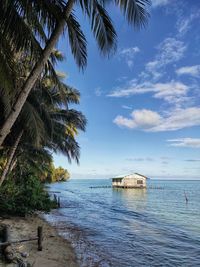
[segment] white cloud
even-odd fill
[[[189,30],[191,21],[189,20],[191,19],[187,19],[185,18],[183,19],[178,21],[177,23],[177,27],[179,34],[183,35],[184,34]]]
[[[121,58],[125,59],[126,62],[128,66],[129,67],[131,68],[133,66],[135,54],[139,53],[140,51],[140,50],[137,46],[135,47],[125,48],[119,51],[119,58]]]
[[[179,60],[182,58],[186,49],[186,47],[183,42],[174,38],[167,38],[157,47],[159,48],[161,52],[159,56],[158,57],[161,61],[162,64],[167,64],[178,61]]]
[[[157,81],[164,75],[165,71],[165,67],[169,64],[174,63],[178,61],[183,57],[187,47],[183,42],[175,38],[165,38],[157,47],[158,52],[152,61],[150,61],[145,65],[145,69],[139,76],[138,80],[136,79],[129,81],[125,86],[116,88],[107,96],[116,97],[123,97],[137,94],[152,93],[154,98],[158,98],[166,100],[167,102],[174,103],[181,102],[186,95],[189,89],[188,86],[178,81],[172,81],[165,83],[158,83]],[[120,55],[126,58],[127,64],[131,67],[134,62],[130,58],[135,53],[139,52],[139,47],[133,47],[121,50]],[[138,81],[140,78],[140,83]]]
[[[158,125],[160,122],[161,117],[160,116],[158,113],[150,110],[143,109],[141,110],[136,110],[132,112],[132,116],[135,122],[138,127],[147,128],[151,127],[155,125]]]
[[[193,23],[195,19],[199,19],[200,14],[200,10],[196,9],[195,11],[191,12],[190,16],[189,17],[185,17],[185,13],[184,15],[178,15],[180,16],[177,21],[176,27],[178,31],[180,37],[184,36],[189,30],[192,26],[192,22]]]
[[[168,0],[152,0],[152,7],[154,7],[165,6],[165,5],[169,4],[170,1]]]
[[[139,158],[127,158],[126,161],[134,161],[141,162],[145,161],[150,162],[154,161],[156,159],[149,157],[143,157],[145,158],[141,157]]]
[[[170,114],[166,117],[163,117],[162,122],[159,126],[158,124],[157,126],[150,129],[149,130],[153,132],[162,131],[172,131],[181,129],[189,127],[198,126],[200,125],[200,108],[196,107],[191,107],[193,108],[190,108],[175,110]]]
[[[133,56],[137,53],[141,51],[140,50],[138,47],[129,47],[131,48],[126,48],[121,50],[119,53],[121,55],[132,57]]]
[[[122,88],[117,88],[107,96],[114,97],[127,97],[133,95],[139,94],[152,93],[154,98],[162,99],[170,103],[174,103],[181,102],[181,100],[184,100],[187,95],[188,90],[189,92],[189,87],[183,83],[181,82],[177,82],[173,81],[173,80],[167,83],[154,83],[146,82],[138,85],[136,80],[133,80],[129,82],[129,83],[126,87]]]
[[[122,108],[125,109],[131,110],[133,108],[131,107],[126,105],[122,105]]]
[[[131,113],[129,118],[124,117],[119,115],[115,118],[113,122],[119,126],[128,128],[133,129],[137,128],[145,131],[154,132],[169,131],[173,131],[189,127],[200,126],[200,107],[191,107],[193,108],[180,109],[176,109],[163,115],[151,110],[141,109],[143,110],[136,110]]]
[[[100,87],[97,87],[95,90],[95,95],[99,97],[102,95],[102,91]]]
[[[159,52],[158,53],[153,61],[148,62],[146,65],[146,71],[147,73],[152,75],[154,79],[155,80],[156,80],[162,76],[162,73],[159,71],[167,65],[178,61],[183,57],[187,47],[186,46],[183,42],[174,38],[165,38],[164,41],[159,44],[157,48]]]
[[[131,129],[138,128],[147,129],[159,124],[161,118],[159,114],[155,112],[150,110],[143,109],[141,110],[134,110],[131,114],[131,118],[125,118],[122,116],[120,116],[120,115],[115,118],[113,122],[119,126],[124,126]]]
[[[118,115],[113,121],[114,123],[120,127],[124,127],[132,129],[135,128],[137,128],[137,126],[134,121],[133,119],[128,119],[120,115]]]
[[[170,146],[179,147],[187,147],[196,148],[200,148],[200,138],[181,138],[177,139],[171,139],[166,141],[170,143]]]
[[[185,66],[180,68],[176,70],[176,73],[179,75],[190,75],[196,77],[200,77],[200,65],[196,65],[192,66]]]
[[[127,64],[130,69],[133,65],[133,60],[127,60]]]

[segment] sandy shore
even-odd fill
[[[44,237],[43,244],[43,250],[38,252],[37,248],[37,241],[31,241],[24,243],[20,243],[13,245],[14,250],[16,251],[17,255],[21,257],[21,255],[25,256],[24,261],[28,262],[34,267],[78,267],[77,260],[73,249],[69,243],[57,234],[56,230],[52,227],[45,221],[37,216],[26,218],[20,218],[16,217],[14,218],[4,219],[0,218],[0,225],[1,223],[9,225],[10,231],[10,237],[12,241],[17,240],[26,239],[37,236],[37,226],[43,226]],[[7,264],[0,262],[0,267],[5,267],[17,266],[12,264]]]

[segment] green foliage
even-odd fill
[[[15,180],[11,179],[7,180],[4,184],[0,189],[0,214],[10,214],[15,215],[22,216],[33,213],[35,211],[42,211],[49,212],[52,208],[56,208],[56,203],[50,199],[48,193],[44,191],[43,185],[35,175],[31,172],[27,172],[23,174],[20,180],[19,179]]]
[[[66,181],[67,180],[71,177],[70,176],[69,172],[65,169],[61,167],[57,167],[59,168],[54,168],[52,175],[52,182]]]

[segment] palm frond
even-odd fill
[[[0,9],[0,27],[1,31],[4,36],[4,38],[8,39],[17,52],[20,51],[30,51],[31,54],[35,53],[36,59],[38,56],[38,51],[39,47],[38,46],[38,42],[36,42],[32,32],[21,16],[17,13],[15,8],[11,5],[10,4],[10,8],[8,8],[4,14],[2,11],[2,9]],[[17,26],[17,30],[16,32],[16,28]]]
[[[10,96],[8,92],[5,88],[1,88],[0,86],[0,115],[1,113],[0,120],[0,125],[2,124],[5,118],[9,113],[11,109],[11,101]]]
[[[85,131],[85,129],[87,121],[85,117],[82,113],[77,111],[73,109],[67,110],[63,110],[59,109],[58,111],[54,110],[55,111],[51,112],[51,116],[54,120],[58,121],[64,125],[72,125],[76,128],[80,130]]]
[[[38,115],[40,119],[43,123],[44,131],[41,133],[46,135],[40,140],[44,142],[45,139],[50,138],[51,140],[53,129],[53,125],[51,117],[49,112],[49,108],[52,106],[48,107],[43,100],[41,92],[33,91],[29,97],[28,97],[27,101],[29,104],[28,108],[32,107],[38,114]],[[38,97],[39,95],[39,99]]]
[[[14,75],[13,70],[9,61],[5,57],[5,55],[1,53],[1,49],[0,52],[0,85],[2,88],[6,88],[10,91],[14,89]]]
[[[80,148],[78,144],[72,135],[67,135],[66,131],[66,127],[62,123],[56,122],[55,121],[54,128],[54,133],[52,141],[48,143],[48,147],[56,153],[60,152],[65,155],[67,156],[69,162],[71,162],[72,159],[79,163],[80,152]]]
[[[45,140],[46,134],[44,122],[42,120],[39,113],[37,111],[28,101],[26,101],[20,115],[19,120],[15,123],[19,123],[30,137],[35,146],[39,146],[41,143],[41,142]]]
[[[67,25],[68,35],[72,53],[78,66],[81,68],[83,68],[86,66],[87,62],[87,44],[85,36],[82,31],[80,25],[73,14],[72,13],[66,21]]]
[[[149,17],[149,13],[147,11],[147,6],[150,5],[151,1],[149,0],[115,0],[116,6],[117,4],[120,8],[125,17],[129,23],[134,25],[136,28],[140,28],[146,26]]]
[[[108,55],[116,50],[117,36],[111,20],[107,12],[103,6],[99,4],[98,0],[93,0],[92,2],[91,9],[89,13],[89,16],[91,20],[91,28],[96,39],[101,52],[104,54],[108,54]]]
[[[42,81],[38,86],[38,93],[42,92],[42,98],[46,101],[45,103],[49,105],[52,104],[58,107],[64,105],[68,108],[68,105],[72,103],[74,104],[78,104],[80,99],[80,94],[78,90],[74,88],[69,86],[62,82],[62,79],[54,72],[53,75],[57,75],[52,77],[52,73],[48,76],[43,77]],[[54,71],[55,70],[53,68],[52,71]]]

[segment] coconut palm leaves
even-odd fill
[[[129,23],[139,28],[145,26],[147,22],[149,15],[147,12],[147,7],[150,3],[150,1],[148,0],[115,0],[116,5],[119,6],[122,12]]]
[[[1,176],[0,185],[2,184],[13,162],[15,162],[16,167],[25,166],[31,164],[35,169],[42,170],[50,164],[48,160],[48,153],[51,151],[56,153],[60,152],[67,156],[70,163],[72,159],[77,162],[79,161],[80,149],[78,144],[75,139],[80,130],[85,131],[86,120],[82,113],[69,108],[70,104],[78,104],[79,102],[80,95],[78,91],[68,86],[57,76],[56,80],[50,75],[44,75],[44,77],[38,81],[32,91],[24,105],[21,112],[10,133],[5,140],[4,145],[4,157],[7,158],[7,162]],[[40,156],[47,156],[43,159],[44,165],[40,160]],[[6,112],[6,110],[2,108],[2,114]],[[21,163],[26,161],[25,165]]]
[[[21,128],[25,130],[23,142],[38,147],[47,147],[54,150],[58,149],[62,152],[62,148],[59,145],[62,140],[62,143],[70,141],[74,143],[72,147],[74,149],[75,145],[79,148],[75,140],[75,136],[69,135],[67,130],[70,126],[78,131],[85,131],[86,120],[82,113],[68,107],[71,104],[78,104],[80,95],[78,91],[68,86],[61,82],[57,84],[48,77],[44,77],[34,88],[27,100],[14,126],[12,131],[6,140],[5,146],[9,146],[9,140],[12,139],[14,134],[20,131]],[[69,162],[73,157],[69,157]],[[77,161],[79,157],[74,157]],[[72,151],[71,155],[76,153]],[[67,153],[64,150],[63,153]],[[77,156],[79,152],[76,152]],[[70,148],[69,143],[68,146]]]
[[[81,29],[81,27],[77,20],[76,19],[73,13],[71,13],[71,14],[67,20],[66,19],[68,33],[69,41],[71,49],[71,51],[74,56],[76,62],[79,67],[84,67],[87,63],[87,56],[86,39]]]
[[[26,54],[31,57],[35,63],[32,70],[21,88],[20,94],[17,97],[12,109],[1,127],[0,134],[0,147],[16,120],[28,96],[39,76],[43,70],[44,65],[46,65],[59,38],[63,32],[67,27],[72,52],[79,67],[84,68],[87,62],[86,39],[72,11],[79,4],[83,11],[87,15],[90,21],[92,31],[98,43],[100,50],[104,54],[110,54],[116,47],[116,33],[105,7],[107,3],[113,3],[120,7],[127,20],[137,26],[143,26],[146,22],[148,15],[146,10],[146,6],[150,0],[114,0],[110,1],[96,0],[68,0],[67,2],[63,0],[38,0],[34,1],[22,0],[7,0],[2,3],[2,7],[0,11],[0,36],[5,38],[9,43],[12,50]],[[49,38],[46,37],[44,28],[48,30],[47,31]],[[4,51],[0,45],[0,50]],[[3,72],[0,67],[1,74]]]

